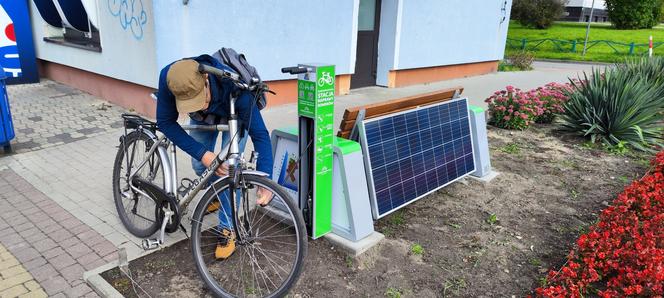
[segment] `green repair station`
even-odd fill
[[[468,105],[467,99],[456,96],[452,100],[364,120],[362,110],[358,117],[350,140],[335,135],[334,114],[335,69],[333,65],[317,64],[300,64],[308,71],[298,75],[298,126],[272,130],[271,140],[274,157],[273,180],[283,187],[298,204],[304,216],[308,234],[314,239],[323,237],[357,255],[379,242],[384,236],[374,230],[374,221],[467,175],[487,182],[498,174],[491,169],[488,147],[485,112],[482,108]]]

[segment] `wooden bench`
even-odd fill
[[[337,136],[348,139],[357,140],[357,135],[356,122],[378,117],[385,115],[433,104],[459,97],[463,90],[462,86],[455,87],[417,95],[361,106],[346,109],[343,116]]]

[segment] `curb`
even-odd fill
[[[108,263],[92,270],[83,273],[83,279],[96,293],[102,297],[120,298],[125,297],[118,291],[99,274],[104,272],[118,267],[118,263]]]
[[[588,65],[607,66],[611,66],[615,64],[615,63],[600,62],[592,61],[587,61],[569,60],[549,59],[543,58],[539,58],[534,60],[536,62],[547,62],[551,63],[572,64],[581,64]]]

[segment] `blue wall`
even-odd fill
[[[381,29],[379,41],[378,85],[387,85],[387,78],[389,70],[407,69],[436,66],[500,60],[503,58],[512,0],[420,0],[416,1],[400,0],[384,0],[382,5],[381,20]]]
[[[289,79],[293,77],[281,73],[279,68],[300,63],[315,62],[334,63],[338,74],[348,74],[354,71],[358,0],[290,0],[286,1],[274,0],[226,0],[222,1],[192,0],[186,6],[182,4],[182,0],[154,0],[157,64],[160,68],[177,59],[212,52],[222,47],[231,47],[246,54],[248,61],[258,68],[263,79],[268,80]]]

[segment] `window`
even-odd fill
[[[42,18],[48,25],[43,41],[99,52],[101,52],[101,48],[97,14],[97,0],[48,0],[46,1],[34,1]]]

